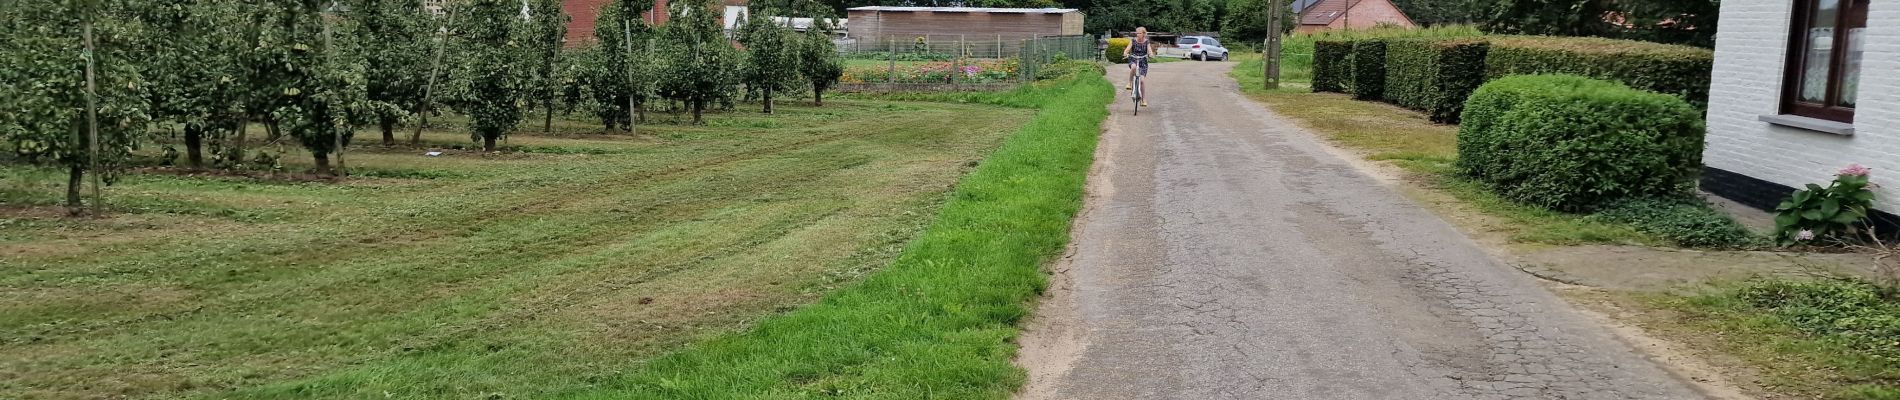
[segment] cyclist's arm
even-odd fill
[[[1124,48],[1123,57],[1125,58],[1129,56],[1131,54],[1132,46],[1125,46]]]

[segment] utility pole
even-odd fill
[[[87,113],[89,144],[88,168],[92,174],[93,186],[93,201],[94,215],[103,215],[102,180],[102,172],[99,168],[99,159],[102,147],[98,133],[96,96],[95,63],[96,57],[92,27],[93,10],[88,10],[88,16],[83,28],[85,44],[87,99]],[[71,182],[76,186],[80,182]]]
[[[635,97],[639,88],[634,85],[635,76],[633,70],[633,53],[631,45],[631,24],[629,20],[622,20],[624,58],[623,58],[629,89],[627,100],[629,119],[626,125],[630,135],[637,135],[635,108]]]
[[[1281,31],[1282,18],[1285,10],[1281,7],[1281,0],[1268,0],[1268,33],[1263,50],[1263,84],[1265,89],[1271,90],[1279,88],[1280,79],[1281,45],[1282,38]]]
[[[431,64],[428,80],[424,88],[423,101],[417,105],[416,113],[419,120],[410,139],[411,145],[419,145],[423,130],[428,121],[428,111],[431,105],[432,96],[441,67],[446,45],[450,38],[449,31],[455,15],[444,6],[442,15],[437,17],[442,21],[438,26],[438,38],[435,51],[434,60]]]

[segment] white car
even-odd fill
[[[1208,61],[1216,61],[1228,59],[1228,50],[1220,45],[1217,39],[1205,36],[1183,36],[1176,42],[1177,47],[1185,50],[1189,59]]]

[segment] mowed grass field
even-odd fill
[[[0,356],[0,398],[541,398],[619,380],[656,356],[803,306],[886,265],[930,223],[960,178],[1030,119],[1034,110],[970,104],[838,100],[821,107],[780,101],[777,116],[759,115],[753,105],[709,117],[709,126],[645,125],[638,136],[597,134],[583,121],[558,121],[556,134],[540,135],[537,114],[499,155],[455,150],[430,158],[419,148],[374,146],[376,133],[364,130],[346,160],[358,177],[337,183],[133,172],[107,191],[117,211],[107,218],[58,218],[64,176],[52,171],[0,166]],[[425,136],[436,147],[468,143],[465,132],[441,129]],[[285,162],[310,162],[293,144]]]

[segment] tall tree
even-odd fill
[[[334,26],[351,21],[333,15],[335,3],[318,0],[283,0],[281,4],[271,8],[273,31],[281,36],[262,41],[272,45],[259,49],[283,65],[280,97],[271,113],[272,119],[312,154],[318,173],[342,175],[331,167],[331,153],[341,155],[352,139],[355,128],[367,124],[375,115],[374,108],[367,98],[363,64],[348,40],[337,40],[338,32],[345,32],[352,28]]]
[[[82,0],[78,1],[10,1],[0,5],[0,94],[0,142],[24,162],[65,168],[69,174],[66,204],[72,214],[82,213],[81,189],[87,173],[93,173],[95,182],[110,181],[147,129],[146,100],[139,91],[143,81],[136,66],[138,25],[111,15],[129,13],[132,0]]]
[[[1502,0],[1490,9],[1483,28],[1488,32],[1518,34],[1611,37],[1705,46],[1713,46],[1720,0]]]
[[[822,94],[840,79],[844,70],[841,57],[835,49],[835,44],[832,40],[832,24],[830,18],[814,18],[812,24],[799,40],[798,52],[800,75],[810,84],[814,98],[814,105],[822,106]]]
[[[776,22],[766,14],[741,15],[743,21],[738,38],[745,47],[747,55],[742,79],[750,91],[760,94],[763,104],[763,113],[773,113],[773,94],[791,89],[800,80],[798,64],[800,57],[796,47],[800,45],[792,35],[789,28]]]
[[[666,53],[670,59],[666,64],[666,79],[660,85],[668,97],[686,103],[691,110],[694,124],[703,124],[703,111],[708,105],[718,101],[730,99],[737,86],[737,72],[741,55],[726,38],[719,20],[721,13],[714,7],[718,4],[711,0],[685,0],[670,4],[672,18],[662,30],[663,43],[671,47]]]
[[[252,49],[243,39],[246,11],[241,3],[225,0],[157,0],[139,4],[131,15],[145,21],[147,34],[141,35],[140,52],[150,56],[141,61],[143,76],[148,81],[143,92],[149,101],[152,118],[182,125],[188,165],[194,168],[204,167],[204,151],[208,144],[215,152],[226,137],[242,128],[246,93],[243,82],[243,54]],[[242,152],[234,148],[227,161],[242,161]]]
[[[1257,44],[1267,38],[1269,25],[1267,10],[1276,0],[1229,0],[1226,6],[1226,17],[1221,20],[1221,31],[1224,42],[1232,44],[1245,43]],[[1282,6],[1282,34],[1290,32],[1297,27],[1297,16],[1293,11],[1290,3],[1285,0],[1276,1]]]
[[[471,139],[481,141],[484,151],[494,151],[498,139],[514,130],[523,118],[524,102],[528,99],[532,65],[524,65],[523,61],[529,52],[518,40],[517,31],[526,25],[520,14],[520,3],[508,0],[471,0],[463,4],[456,32],[463,37],[458,41],[460,58],[456,69],[455,80],[460,89],[455,97],[454,106],[472,119]]]
[[[345,13],[353,28],[349,39],[358,44],[364,64],[367,93],[384,145],[395,145],[394,129],[396,125],[421,105],[432,47],[433,20],[417,0],[356,0]]]
[[[534,65],[530,97],[541,106],[544,111],[543,131],[550,131],[556,102],[562,98],[563,78],[560,73],[567,26],[570,19],[562,10],[560,0],[534,0],[531,5],[529,26],[523,30],[526,47],[531,50]]]
[[[631,130],[637,116],[653,96],[654,87],[659,80],[659,62],[652,47],[658,35],[641,17],[641,12],[652,7],[651,0],[624,0],[615,2],[604,8],[597,18],[594,45],[582,52],[580,60],[576,60],[576,79],[579,86],[585,89],[596,113],[607,130],[614,130],[618,124]]]

